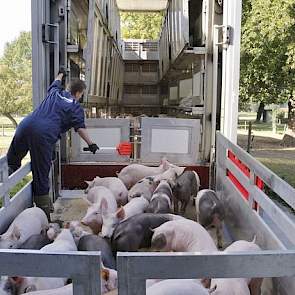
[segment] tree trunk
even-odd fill
[[[286,133],[284,135],[282,142],[283,145],[287,147],[295,147],[295,100],[293,99],[289,101],[288,106],[288,129]]]
[[[265,106],[264,102],[260,102],[259,106],[257,111],[256,122],[260,122],[261,120],[261,118],[264,112],[264,108]]]
[[[10,113],[4,113],[3,115],[9,119],[13,124],[16,129],[18,125],[18,123],[17,122]]]

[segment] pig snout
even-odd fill
[[[159,235],[153,237],[151,243],[151,247],[156,250],[162,250],[166,247],[167,243],[167,241],[165,236],[162,232],[161,234],[157,234]]]

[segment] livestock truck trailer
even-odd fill
[[[80,207],[73,203],[83,196],[84,182],[98,176],[113,176],[125,166],[134,163],[157,166],[163,156],[175,164],[197,172],[200,176],[202,188],[211,188],[215,190],[225,206],[224,237],[228,243],[241,239],[250,241],[256,235],[256,242],[264,251],[247,253],[219,254],[181,253],[123,252],[117,253],[117,264],[120,295],[145,294],[145,280],[150,279],[230,278],[253,277],[264,278],[261,294],[295,295],[295,227],[293,215],[267,195],[272,192],[291,208],[295,210],[295,189],[236,145],[237,132],[241,12],[242,0],[44,0],[32,0],[33,84],[33,103],[36,108],[45,96],[47,88],[62,65],[66,67],[69,79],[76,77],[86,79],[87,91],[84,103],[88,131],[99,147],[114,147],[123,142],[132,142],[132,153],[124,156],[109,150],[100,150],[95,155],[83,150],[85,143],[73,132],[66,133],[57,145],[50,176],[52,200],[62,213],[58,215],[64,220],[67,211],[72,210],[78,215]],[[11,250],[0,250],[0,275],[18,276],[69,277],[73,280],[74,294],[100,294],[100,252],[62,253],[43,253],[39,251]],[[10,199],[10,190],[32,171],[29,162],[9,177],[6,156],[0,158],[0,197],[2,204],[0,211],[0,233],[4,232],[17,215],[32,205],[32,186],[30,182]],[[120,11],[127,12],[160,12],[164,15],[159,40],[125,40],[121,38],[120,25]]]

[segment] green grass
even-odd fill
[[[292,186],[295,187],[295,159],[288,159],[280,158],[282,159],[276,158],[262,158],[258,157],[257,159],[263,164],[275,173]]]
[[[259,131],[263,132],[270,131],[271,133],[272,129],[272,123],[256,123],[252,122],[252,130],[255,131]],[[283,124],[276,124],[277,131],[275,131],[279,134],[283,134],[285,125]],[[239,121],[238,129],[241,130],[245,130],[245,126],[244,121]],[[246,126],[246,130],[248,130],[249,124],[249,122],[247,122]]]
[[[15,186],[10,190],[10,196],[11,198],[17,194],[17,192],[19,192],[26,184],[32,180],[32,175],[30,174],[28,175],[21,181]],[[0,199],[0,209],[2,206],[2,202]]]

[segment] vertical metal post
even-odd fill
[[[223,134],[235,144],[237,140],[238,106],[239,90],[240,55],[240,46],[241,26],[241,22],[242,0],[224,0],[224,5],[223,26],[230,26],[232,29],[230,33],[230,45],[223,48],[223,61],[222,94],[222,112],[221,129]]]
[[[251,149],[251,145],[252,129],[252,123],[253,122],[249,121],[248,137],[247,144],[247,152],[250,153]]]
[[[4,207],[8,207],[10,203],[10,199],[9,192],[7,185],[8,181],[8,164],[6,159],[2,167],[1,176],[1,180],[0,182],[2,182],[5,189],[3,197],[3,205]]]

